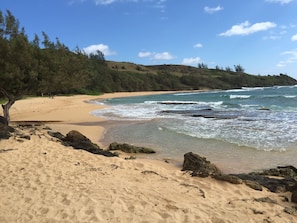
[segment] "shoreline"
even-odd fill
[[[184,172],[171,162],[151,159],[124,159],[125,153],[119,157],[106,157],[64,146],[56,139],[49,136],[46,129],[42,127],[27,127],[18,129],[30,136],[30,140],[11,137],[7,140],[0,140],[0,222],[6,223],[17,222],[100,222],[124,223],[129,222],[135,223],[142,222],[219,222],[264,222],[287,223],[296,221],[297,212],[294,204],[290,202],[291,193],[273,193],[264,187],[262,192],[255,190],[243,184],[236,185],[210,178],[192,177],[189,172]],[[42,122],[54,131],[60,131],[63,135],[76,129],[101,147],[99,139],[104,134],[104,128],[100,125],[105,119],[90,115],[91,111],[105,108],[106,106],[85,102],[92,100],[105,99],[113,97],[122,97],[176,92],[135,92],[131,93],[116,93],[99,96],[87,96],[83,95],[69,96],[58,96],[54,98],[31,98],[17,101],[11,109],[11,122]]]
[[[104,134],[105,129],[99,123],[105,121],[105,119],[101,117],[97,117],[90,114],[90,112],[108,107],[104,105],[89,103],[93,100],[102,100],[121,97],[128,97],[161,94],[168,94],[182,91],[154,91],[150,92],[128,92],[108,93],[97,96],[80,95],[70,96],[55,96],[54,98],[42,97],[30,98],[16,101],[10,110],[11,122],[28,121],[35,121],[46,122],[49,127],[66,135],[69,131],[74,130],[79,131],[86,136],[93,142],[101,146],[100,140]]]

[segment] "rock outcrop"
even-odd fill
[[[191,152],[184,154],[184,159],[182,171],[192,171],[192,176],[206,177],[211,176],[221,175],[221,171],[213,164],[204,157],[202,157],[197,154],[195,154]]]
[[[142,153],[151,154],[156,152],[153,149],[144,147],[140,147],[132,145],[126,143],[122,144],[116,143],[118,142],[114,142],[110,144],[109,149],[110,151],[117,150],[124,151],[122,152],[129,153]]]
[[[75,130],[72,130],[64,137],[61,133],[57,132],[48,132],[48,134],[61,140],[62,144],[66,146],[71,146],[76,149],[81,149],[94,154],[101,155],[108,157],[112,157],[117,156],[117,155],[111,152],[103,150],[97,145],[93,143],[85,136],[79,132]]]
[[[215,165],[211,163],[205,158],[191,152],[184,154],[184,161],[182,171],[192,171],[192,176],[206,177],[210,176],[216,179],[228,182],[234,184],[239,184],[243,183],[248,186],[256,190],[262,191],[264,187],[272,192],[276,193],[287,192],[292,192],[291,202],[297,203],[297,169],[292,166],[284,166],[271,169],[265,170],[261,172],[255,172],[244,174],[223,174]]]

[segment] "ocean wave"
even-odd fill
[[[178,93],[172,94],[175,96],[182,96],[195,95],[203,93],[204,92],[187,92],[183,93]]]
[[[229,95],[229,98],[232,99],[246,99],[251,97],[251,95]]]
[[[265,89],[270,88],[272,87],[242,87],[243,90],[249,91],[260,90],[265,90],[263,89],[267,88]]]
[[[244,146],[264,151],[284,151],[296,143],[296,136],[297,128],[290,122],[283,123],[283,121],[273,122],[267,122],[267,120],[261,119],[254,122],[243,119],[232,119],[224,120],[198,118],[194,119],[188,119],[176,124],[172,123],[169,123],[169,128],[179,133],[202,139],[214,139],[231,143],[240,146]]]
[[[284,95],[285,98],[296,98],[297,96],[297,95]]]

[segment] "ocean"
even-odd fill
[[[297,86],[274,86],[276,87],[247,88],[228,90],[178,93],[110,99],[94,103],[109,105],[107,109],[92,111],[93,115],[103,117],[108,120],[105,124],[106,130],[102,143],[107,145],[112,142],[126,143],[153,148],[157,151],[156,155],[149,155],[148,157],[171,160],[178,165],[182,164],[184,153],[193,152],[205,157],[216,165],[223,171],[227,173],[243,173],[275,167],[281,165],[297,165]]]

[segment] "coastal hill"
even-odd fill
[[[138,78],[144,75],[148,75],[159,76],[159,78],[154,77],[165,85],[166,90],[174,90],[201,89],[205,88],[216,89],[226,89],[246,87],[265,87],[279,85],[296,85],[297,81],[289,76],[284,74],[262,76],[264,75],[254,75],[245,73],[243,68],[239,65],[233,66],[239,70],[233,71],[229,66],[225,69],[221,68],[217,65],[215,69],[209,69],[205,64],[198,64],[197,67],[182,65],[167,64],[161,65],[143,65],[126,62],[106,61],[107,67],[112,70],[117,72],[122,75],[129,75],[136,76],[138,73]],[[160,80],[161,76],[163,80],[167,78],[167,82]],[[163,89],[155,89],[159,91]]]

